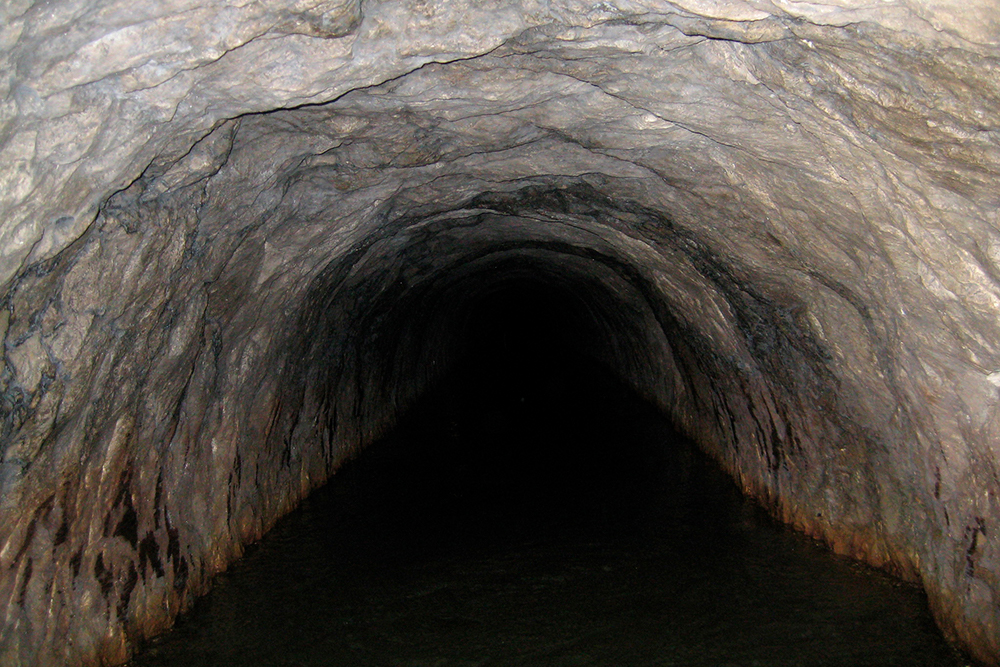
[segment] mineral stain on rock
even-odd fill
[[[992,0],[808,3],[696,2],[386,2],[271,0],[265,3],[27,0],[0,10],[0,158],[0,665],[120,665],[145,640],[166,629],[241,554],[471,356],[494,378],[526,358],[515,406],[529,417],[540,399],[572,390],[545,371],[554,351],[586,358],[651,404],[771,514],[843,555],[886,569],[922,587],[939,629],[982,664],[1000,664],[1000,395],[1000,110],[1000,16]],[[501,411],[482,409],[480,422],[502,428]]]

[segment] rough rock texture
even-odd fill
[[[0,8],[0,333],[4,340],[0,485],[0,664],[39,665],[122,662],[138,639],[162,629],[251,541],[379,432],[467,350],[470,312],[511,280],[543,283],[576,305],[559,341],[601,360],[665,410],[775,513],[845,552],[923,583],[943,631],[987,664],[1000,662],[1000,13],[995,0],[800,3],[792,0],[719,0],[479,3],[472,0],[372,2],[311,0],[125,2],[13,0]]]

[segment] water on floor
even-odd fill
[[[624,392],[599,371],[577,360],[537,377],[514,377],[502,367],[459,376],[425,399],[392,435],[362,453],[218,580],[213,590],[165,636],[148,644],[133,663],[135,667],[318,666],[370,667],[575,666],[956,666],[966,664],[939,636],[920,590],[826,552],[821,546],[775,523],[740,497],[733,484],[653,411]]]

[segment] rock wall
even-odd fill
[[[701,2],[510,3],[301,1],[141,3],[21,0],[0,7],[0,275],[4,348],[0,477],[0,664],[116,664],[126,659],[138,640],[164,628],[249,543],[381,430],[464,353],[470,312],[511,279],[545,281],[589,315],[563,341],[604,362],[667,412],[773,512],[844,552],[923,583],[943,631],[987,664],[1000,661],[1000,325],[1000,11],[994,2]]]

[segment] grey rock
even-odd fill
[[[642,394],[653,399],[776,515],[848,554],[922,583],[943,630],[985,663],[1000,661],[1000,186],[1000,16],[995,3],[730,1],[509,3],[321,1],[114,3],[10,2],[0,9],[0,276],[3,285],[0,462],[0,664],[44,665],[124,662],[136,638],[160,632],[229,563],[352,453],[382,432],[459,354],[453,326],[476,292],[462,293],[462,279],[481,287],[504,277],[489,268],[519,262],[552,279],[592,287],[596,313],[621,344],[597,352]]]

